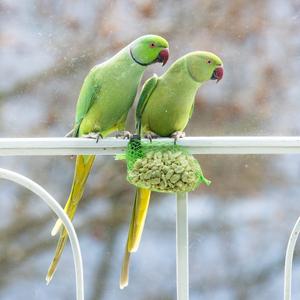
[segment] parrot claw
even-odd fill
[[[116,138],[131,139],[133,137],[133,133],[132,135],[129,131],[117,131],[116,135],[115,136]]]
[[[151,143],[153,139],[156,139],[160,136],[150,131],[148,132],[144,135],[144,136],[147,140],[148,138]]]
[[[89,134],[83,135],[81,136],[85,138],[96,139],[96,143],[98,143],[100,138],[103,139],[103,135],[102,137],[101,133],[97,132],[90,132]]]
[[[173,138],[174,138],[174,144],[176,144],[177,140],[181,138],[184,138],[186,136],[185,132],[179,131],[175,131],[177,132],[172,133],[170,137]]]

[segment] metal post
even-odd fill
[[[189,258],[188,235],[188,193],[177,193],[177,203],[176,226],[176,250],[177,284],[177,300],[189,300]]]
[[[291,298],[292,275],[292,270],[293,258],[295,247],[300,231],[300,217],[299,217],[290,235],[290,236],[286,252],[285,262],[284,283],[284,300],[290,300]]]

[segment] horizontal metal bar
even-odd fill
[[[39,156],[70,155],[86,154],[105,155],[114,155],[124,152],[129,141],[115,138],[106,138],[96,143],[94,139],[76,138],[0,138],[0,156]],[[236,136],[234,137],[189,137],[178,140],[178,144],[186,147],[193,154],[281,154],[296,153],[300,154],[300,136],[258,136],[240,137]],[[173,143],[173,139],[164,139],[158,141]]]

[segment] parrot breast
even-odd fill
[[[188,123],[190,114],[194,101],[195,95],[198,87],[194,84],[192,88],[186,88],[177,82],[176,87],[160,80],[157,87],[150,97],[150,98],[143,114],[142,121],[142,126],[145,130],[143,131],[151,131],[163,137],[167,137],[176,131],[183,131]]]

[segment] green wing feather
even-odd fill
[[[157,85],[158,79],[158,77],[155,73],[153,76],[146,81],[142,89],[142,90],[138,103],[136,111],[136,130],[138,130],[139,135],[141,132],[141,120],[143,112],[147,104],[149,98]]]
[[[85,79],[83,85],[81,89],[76,108],[76,112],[74,129],[73,136],[78,136],[78,133],[80,125],[83,119],[84,118],[95,101],[99,96],[99,94],[101,87],[98,80],[95,79],[95,75],[98,70],[99,72],[99,67],[95,66],[89,73]]]

